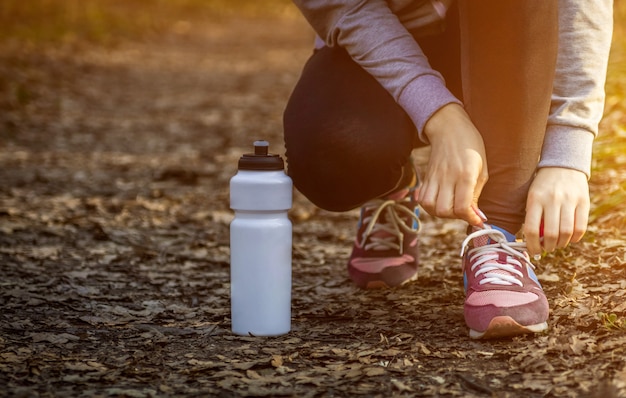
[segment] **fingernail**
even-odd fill
[[[541,255],[540,254],[536,254],[533,256],[533,260],[538,261],[541,259]]]
[[[487,217],[486,216],[478,207],[474,206],[472,206],[473,209],[476,214],[480,217],[482,221],[487,221]]]

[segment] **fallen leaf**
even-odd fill
[[[271,360],[270,362],[273,367],[277,368],[282,366],[283,364],[283,360],[282,356],[278,355],[273,355]]]
[[[365,375],[369,377],[377,376],[382,375],[386,373],[386,369],[383,367],[382,367],[378,366],[380,367],[376,367],[370,368],[365,370]]]
[[[409,392],[413,391],[413,389],[402,382],[396,379],[391,379],[391,382],[393,386],[397,389],[402,392],[406,391]]]
[[[44,341],[49,342],[53,344],[64,344],[70,341],[79,341],[80,339],[79,337],[68,333],[55,334],[51,333],[31,333],[30,336],[35,343]]]

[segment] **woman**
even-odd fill
[[[383,1],[311,0],[295,2],[318,35],[315,52],[308,62],[283,114],[289,173],[296,187],[316,205],[335,212],[363,207],[348,271],[353,281],[363,288],[400,285],[415,278],[417,270],[417,205],[436,216],[468,221],[468,237],[464,243],[465,318],[473,338],[488,338],[544,331],[547,327],[548,305],[529,258],[581,240],[587,226],[589,206],[588,183],[592,145],[603,110],[605,76],[612,29],[612,0],[415,0]],[[411,160],[412,148],[430,144],[432,153],[420,184]],[[523,232],[525,243],[515,242],[517,232]]]

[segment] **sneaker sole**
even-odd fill
[[[368,281],[366,285],[365,284],[364,289],[369,290],[380,289],[384,289],[388,288],[401,286],[413,281],[417,280],[417,274],[415,274],[415,275],[405,280],[401,283],[400,284],[391,286],[384,281],[380,280],[374,280]]]
[[[499,316],[493,318],[485,331],[481,332],[470,329],[469,336],[473,339],[492,339],[510,337],[525,334],[539,333],[547,330],[548,326],[546,322],[534,325],[521,325],[509,316]]]
[[[402,264],[404,265],[393,266],[387,267],[378,273],[367,273],[352,267],[348,266],[348,273],[351,280],[359,287],[365,289],[377,289],[395,287],[401,286],[417,279],[418,274],[414,265]]]

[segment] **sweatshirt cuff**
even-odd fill
[[[398,100],[398,104],[402,107],[412,120],[416,127],[421,141],[428,144],[428,140],[423,131],[426,123],[434,113],[444,106],[451,103],[456,103],[462,106],[462,104],[445,86],[442,80],[438,77],[434,75],[422,75],[411,82],[402,92]]]
[[[550,167],[559,167],[572,169],[580,171],[586,174],[589,179],[591,171],[592,147],[595,136],[592,133],[584,129],[574,128],[570,126],[552,125],[547,128],[543,146],[541,159],[538,165],[539,168]]]

